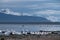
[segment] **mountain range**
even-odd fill
[[[50,20],[47,20],[47,19],[43,17],[31,16],[19,16],[7,14],[3,13],[5,12],[0,12],[0,22],[50,22]]]

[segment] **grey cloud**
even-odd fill
[[[46,0],[0,0],[0,2],[6,2],[4,3],[9,2],[13,2],[24,1],[48,1]]]

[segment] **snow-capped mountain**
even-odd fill
[[[32,16],[20,15],[19,13],[13,12],[12,12],[8,9],[2,9],[0,12],[0,22],[50,22],[50,21],[43,17]],[[17,15],[18,15],[18,16],[17,17]]]

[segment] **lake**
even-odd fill
[[[41,24],[43,25],[37,24],[0,24],[0,30],[4,30],[15,31],[19,32],[22,31],[41,31],[39,30],[48,31],[60,31],[60,25],[47,25]]]

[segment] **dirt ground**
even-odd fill
[[[54,35],[16,35],[4,36],[0,36],[0,40],[60,40],[60,35],[52,34]]]

